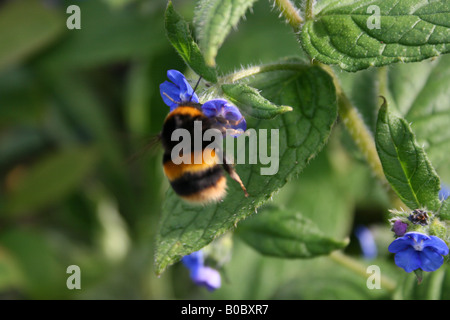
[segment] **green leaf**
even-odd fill
[[[64,293],[68,291],[66,285],[66,269],[69,264],[65,265],[62,262],[55,249],[55,245],[42,230],[32,230],[32,228],[9,228],[1,233],[0,238],[0,251],[6,251],[6,254],[14,260],[15,272],[10,274],[16,279],[10,279],[10,281],[16,280],[15,289],[20,285],[20,290],[28,297],[32,299],[56,299],[61,298]]]
[[[230,298],[246,300],[255,299],[270,300],[285,299],[316,300],[328,299],[333,300],[338,299],[363,300],[390,299],[389,291],[383,286],[378,290],[368,290],[366,284],[368,274],[363,278],[364,274],[359,275],[353,270],[343,267],[327,257],[320,257],[313,259],[282,259],[263,256],[245,244],[239,237],[234,237],[233,257],[226,267],[226,277],[232,281],[223,281],[221,288],[212,294],[204,290],[199,291],[200,299],[226,299]],[[392,276],[393,266],[382,259],[369,262],[379,265],[383,272],[383,276]],[[363,267],[368,265],[367,261],[358,261]],[[399,272],[393,275],[398,276]]]
[[[376,211],[375,207],[380,206],[380,202],[375,189],[377,185],[371,175],[370,170],[363,162],[354,161],[343,147],[339,147],[341,136],[338,131],[342,128],[335,127],[327,145],[302,172],[300,179],[291,181],[285,185],[274,200],[274,205],[290,208],[295,208],[296,211],[301,213],[303,217],[309,220],[319,227],[320,231],[329,237],[341,240],[347,237],[351,231],[354,218],[356,203],[360,206],[367,206]],[[363,195],[370,197],[371,203],[366,203],[361,199]],[[381,193],[385,195],[385,191],[380,188]]]
[[[282,209],[278,207],[270,206],[263,209],[255,216],[239,225],[238,234],[244,241],[262,254],[272,256],[284,258],[312,258],[321,255],[325,255],[335,250],[344,248],[348,243],[348,241],[338,241],[329,237],[324,235],[315,224],[300,213],[294,210]]]
[[[439,217],[443,220],[450,220],[450,198],[445,199],[447,200],[442,201],[441,207],[439,211]]]
[[[35,124],[41,122],[46,110],[49,108],[47,103],[45,90],[39,82],[39,78],[24,68],[10,68],[0,73],[0,99],[2,106],[0,109],[0,128],[5,128],[12,127],[13,124]]]
[[[430,61],[405,65],[396,65],[388,69],[388,93],[390,96],[390,106],[405,118],[410,123],[420,145],[423,145],[433,165],[444,183],[450,183],[450,168],[448,165],[448,156],[450,152],[450,109],[449,99],[450,75],[450,55],[445,55],[434,61]]]
[[[18,184],[7,196],[7,201],[5,205],[5,211],[7,215],[18,214],[22,214],[29,210],[37,210],[42,208],[61,199],[80,184],[95,164],[96,154],[92,149],[84,147],[85,148],[74,148],[58,152],[43,159],[28,170]]]
[[[0,290],[6,292],[7,290],[16,289],[23,287],[24,280],[24,276],[20,270],[18,263],[14,257],[0,244]]]
[[[251,7],[256,0],[202,0],[198,2],[195,14],[194,22],[199,39],[199,45],[204,54],[207,65],[211,66],[215,66],[215,58],[220,47],[231,30],[231,29],[236,27],[240,19],[245,13],[247,9]]]
[[[227,98],[246,113],[251,116],[260,119],[271,119],[280,114],[287,112],[292,111],[292,107],[286,106],[281,106],[279,107],[263,97],[256,89],[244,84],[223,84],[221,87]]]
[[[373,66],[381,66],[399,62],[415,62],[450,52],[450,1],[428,1],[404,0],[396,1],[376,0],[362,0],[349,2],[334,1],[317,14],[314,19],[306,22],[300,35],[303,47],[312,58],[327,64],[337,64],[341,68],[347,71],[356,71]],[[372,28],[375,21],[371,10],[367,13],[369,6],[378,6],[380,10],[379,28]]]
[[[0,70],[12,64],[18,63],[34,54],[52,42],[64,31],[65,27],[63,16],[56,11],[46,7],[39,1],[14,1],[3,5],[0,14]]]
[[[188,24],[183,19],[174,9],[171,1],[169,1],[165,15],[165,24],[166,32],[170,42],[186,63],[198,74],[207,80],[216,83],[217,79],[215,68],[206,65],[204,58],[197,44],[193,39],[190,32]]]
[[[406,120],[398,117],[388,112],[386,102],[381,106],[378,117],[376,136],[376,146],[383,168],[386,177],[392,187],[402,201],[411,209],[425,207],[430,210],[435,211],[439,208],[440,202],[438,196],[440,188],[440,181],[423,148],[418,145],[416,141],[415,136]]]
[[[254,76],[246,82],[260,90],[262,95],[274,103],[293,106],[293,111],[270,120],[247,119],[248,128],[268,129],[268,136],[274,138],[270,129],[279,129],[279,171],[274,175],[261,175],[261,169],[270,166],[261,164],[237,164],[236,169],[248,191],[249,197],[245,197],[240,187],[235,181],[228,179],[228,194],[222,202],[201,207],[183,202],[170,188],[166,196],[157,238],[157,244],[155,260],[157,274],[161,274],[168,266],[178,261],[185,255],[203,248],[215,238],[235,227],[238,222],[251,215],[288,181],[298,174],[322,148],[327,140],[337,115],[337,110],[335,88],[329,75],[320,68],[292,63],[283,70],[267,71]],[[269,154],[277,150],[270,147],[272,141],[268,141]]]

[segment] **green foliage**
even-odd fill
[[[408,124],[404,119],[396,117],[388,112],[386,100],[380,108],[377,126],[376,139],[377,150],[387,179],[402,201],[412,210],[419,208],[426,208],[433,211],[437,210],[439,206],[439,202],[438,193],[440,189],[440,181],[423,148],[418,145],[413,132]]]
[[[419,144],[424,146],[428,156],[444,182],[450,181],[450,169],[448,166],[447,156],[450,151],[450,129],[447,124],[450,122],[450,107],[448,103],[448,90],[450,79],[450,55],[445,55],[436,60],[419,63],[400,65],[396,65],[388,69],[387,80],[387,97],[390,103],[390,108],[396,111],[406,119],[411,125]]]
[[[359,1],[330,1],[313,19],[306,22],[299,37],[305,50],[314,59],[327,64],[337,64],[342,69],[348,71],[356,71],[373,66],[381,66],[401,62],[415,62],[449,52],[449,37],[450,3],[446,1],[419,1],[412,0],[390,1],[381,0],[375,1],[367,0]],[[369,11],[369,6],[377,6],[379,10],[379,27],[372,26],[375,11]]]
[[[198,2],[194,21],[197,34],[199,38],[199,45],[204,55],[207,65],[212,66],[216,65],[215,60],[218,50],[231,30],[231,29],[236,27],[240,19],[256,0],[202,0]]]
[[[18,183],[8,195],[8,200],[4,205],[4,210],[3,214],[8,215],[20,214],[31,209],[40,209],[51,203],[57,202],[71,191],[79,186],[82,181],[93,167],[95,156],[95,151],[87,148],[73,148],[68,150],[64,150],[56,154],[50,156],[34,165]]]
[[[441,206],[439,210],[439,215],[442,220],[450,220],[450,200],[447,200],[443,201]]]
[[[439,201],[440,182],[450,184],[449,71],[450,18],[449,1],[377,0],[356,0],[291,1],[301,11],[286,7],[290,1],[274,1],[275,9],[266,1],[244,0],[153,1],[133,0],[71,1],[25,0],[0,3],[0,299],[430,299],[449,299],[450,285],[448,259],[438,271],[422,274],[422,283],[396,266],[387,248],[394,237],[386,222],[388,209],[400,207],[397,197],[411,209],[425,207],[436,213],[429,228],[448,242],[449,200]],[[159,132],[169,109],[163,103],[158,89],[170,68],[183,72],[192,84],[202,75],[203,79],[196,91],[202,101],[223,97],[241,108],[249,129],[267,129],[269,163],[250,164],[252,134],[225,138],[226,144],[234,143],[234,156],[245,148],[246,163],[234,166],[249,193],[248,199],[236,182],[227,176],[227,195],[223,201],[198,207],[182,201],[171,189],[161,167],[161,150],[148,141]],[[201,249],[208,255],[205,263],[221,271],[223,287],[213,293],[193,286],[187,269],[177,262],[184,256]],[[362,258],[360,244],[352,234],[358,225],[369,226],[377,245],[378,257],[372,261]],[[82,273],[81,291],[66,288],[67,266],[79,265]],[[81,30],[66,29],[67,6],[74,4],[81,8]],[[381,290],[369,290],[366,284],[370,264],[381,268]],[[367,22],[375,22],[374,11],[366,12],[370,4],[380,7],[380,29],[368,27]],[[386,178],[372,175],[371,169],[378,167]],[[277,171],[272,175],[262,174],[272,164]],[[387,100],[380,109],[380,95]]]
[[[332,251],[344,248],[348,243],[348,241],[337,241],[323,234],[317,226],[298,212],[286,209],[275,207],[266,207],[258,213],[257,219],[249,219],[239,226],[238,233],[246,243],[265,255],[286,258],[310,258],[328,254]]]
[[[268,166],[261,163],[237,165],[236,169],[248,191],[250,197],[245,197],[240,187],[233,181],[228,179],[228,194],[224,201],[203,207],[187,204],[170,189],[166,197],[157,239],[156,268],[158,274],[185,255],[200,249],[225,232],[234,228],[239,221],[251,215],[290,179],[301,171],[307,164],[322,148],[328,138],[336,118],[336,99],[332,81],[328,74],[317,67],[307,67],[300,64],[293,64],[292,69],[276,70],[260,74],[249,80],[250,84],[261,90],[264,97],[277,104],[292,105],[293,111],[270,120],[254,121],[251,127],[257,129],[279,129],[279,168],[275,175],[261,175],[261,169]],[[268,154],[275,151],[269,149]]]
[[[169,0],[165,16],[165,22],[166,32],[170,42],[187,64],[196,72],[207,80],[213,82],[217,82],[217,76],[214,67],[210,66],[212,64],[207,65],[199,47],[192,37],[188,25],[178,13],[174,9],[172,4]]]
[[[9,30],[9,32],[2,32],[0,36],[0,70],[11,64],[18,63],[35,53],[49,45],[64,31],[64,21],[58,12],[44,8],[37,0],[25,2],[12,2],[6,5],[0,13],[0,28],[3,30]]]
[[[292,111],[292,108],[288,106],[282,106],[278,107],[262,96],[260,94],[256,89],[243,84],[223,84],[221,87],[228,100],[240,108],[249,115],[258,119],[270,119],[280,114],[287,112]]]

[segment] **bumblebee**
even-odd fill
[[[191,144],[191,155],[181,154],[179,155],[191,159],[190,163],[174,163],[172,156],[173,149],[179,142],[171,140],[172,134],[176,129],[186,129],[192,137],[194,134],[194,125],[195,121],[201,121],[202,138],[205,131],[209,129],[217,129],[224,133],[229,125],[237,125],[239,121],[232,121],[220,115],[213,117],[209,117],[205,115],[202,109],[202,104],[191,102],[185,102],[180,104],[168,114],[164,122],[160,137],[164,151],[163,160],[163,164],[164,172],[168,179],[173,189],[180,197],[189,202],[204,204],[212,202],[217,202],[225,197],[227,184],[224,171],[228,173],[232,179],[238,182],[243,190],[246,196],[248,196],[246,189],[239,176],[231,165],[227,160],[224,152],[217,152],[209,147],[210,143],[202,141],[201,148]],[[193,160],[199,156],[200,162]]]

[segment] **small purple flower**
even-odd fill
[[[204,266],[204,258],[202,250],[194,252],[189,255],[183,257],[182,260],[183,264],[190,270],[190,276],[193,281],[196,285],[203,286],[207,288],[210,292],[221,287],[221,280],[220,273],[216,270],[210,267]]]
[[[364,258],[368,259],[372,259],[376,258],[377,254],[377,249],[375,241],[372,233],[369,228],[362,226],[358,226],[355,230],[355,235],[359,241],[361,249],[363,253]]]
[[[205,115],[210,118],[215,117],[221,118],[225,120],[221,124],[225,126],[226,129],[230,129],[246,131],[246,123],[245,119],[242,115],[238,108],[227,101],[222,99],[215,99],[206,102],[202,106],[202,110]],[[236,133],[231,135],[236,136]]]
[[[441,190],[439,192],[439,199],[442,201],[447,199],[450,195],[450,189],[447,185],[443,184],[441,184]]]
[[[394,230],[395,235],[399,237],[404,236],[404,235],[406,232],[408,225],[408,224],[403,222],[400,220],[396,220],[393,225],[392,230],[393,232]]]
[[[389,252],[395,253],[395,261],[396,265],[402,268],[409,273],[418,269],[428,272],[434,271],[441,267],[445,258],[442,257],[449,253],[449,249],[445,242],[436,236],[429,236],[425,234],[416,232],[409,232],[402,237],[398,238],[391,243],[388,248]]]
[[[167,81],[163,82],[160,86],[160,93],[164,103],[170,107],[170,111],[172,111],[179,106],[180,103],[190,102],[199,103],[198,97],[186,79],[183,74],[176,70],[167,70],[167,76],[171,82]]]

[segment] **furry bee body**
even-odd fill
[[[193,138],[194,134],[194,121],[201,121],[202,125],[202,135],[207,130],[211,128],[217,128],[217,123],[216,119],[206,117],[201,110],[201,104],[193,103],[184,103],[169,113],[164,122],[163,128],[160,136],[164,150],[163,161],[164,172],[168,179],[174,191],[186,201],[197,203],[202,203],[215,202],[223,199],[226,193],[226,178],[224,174],[224,170],[229,173],[232,178],[240,183],[247,196],[245,188],[234,170],[230,165],[226,163],[225,156],[222,160],[214,151],[207,146],[211,143],[207,143],[202,141],[201,148],[191,148],[191,155],[182,155],[191,159],[190,163],[174,163],[172,157],[173,149],[179,142],[171,140],[172,134],[176,129],[184,129],[188,131]],[[201,162],[194,161],[195,158],[201,156]]]

